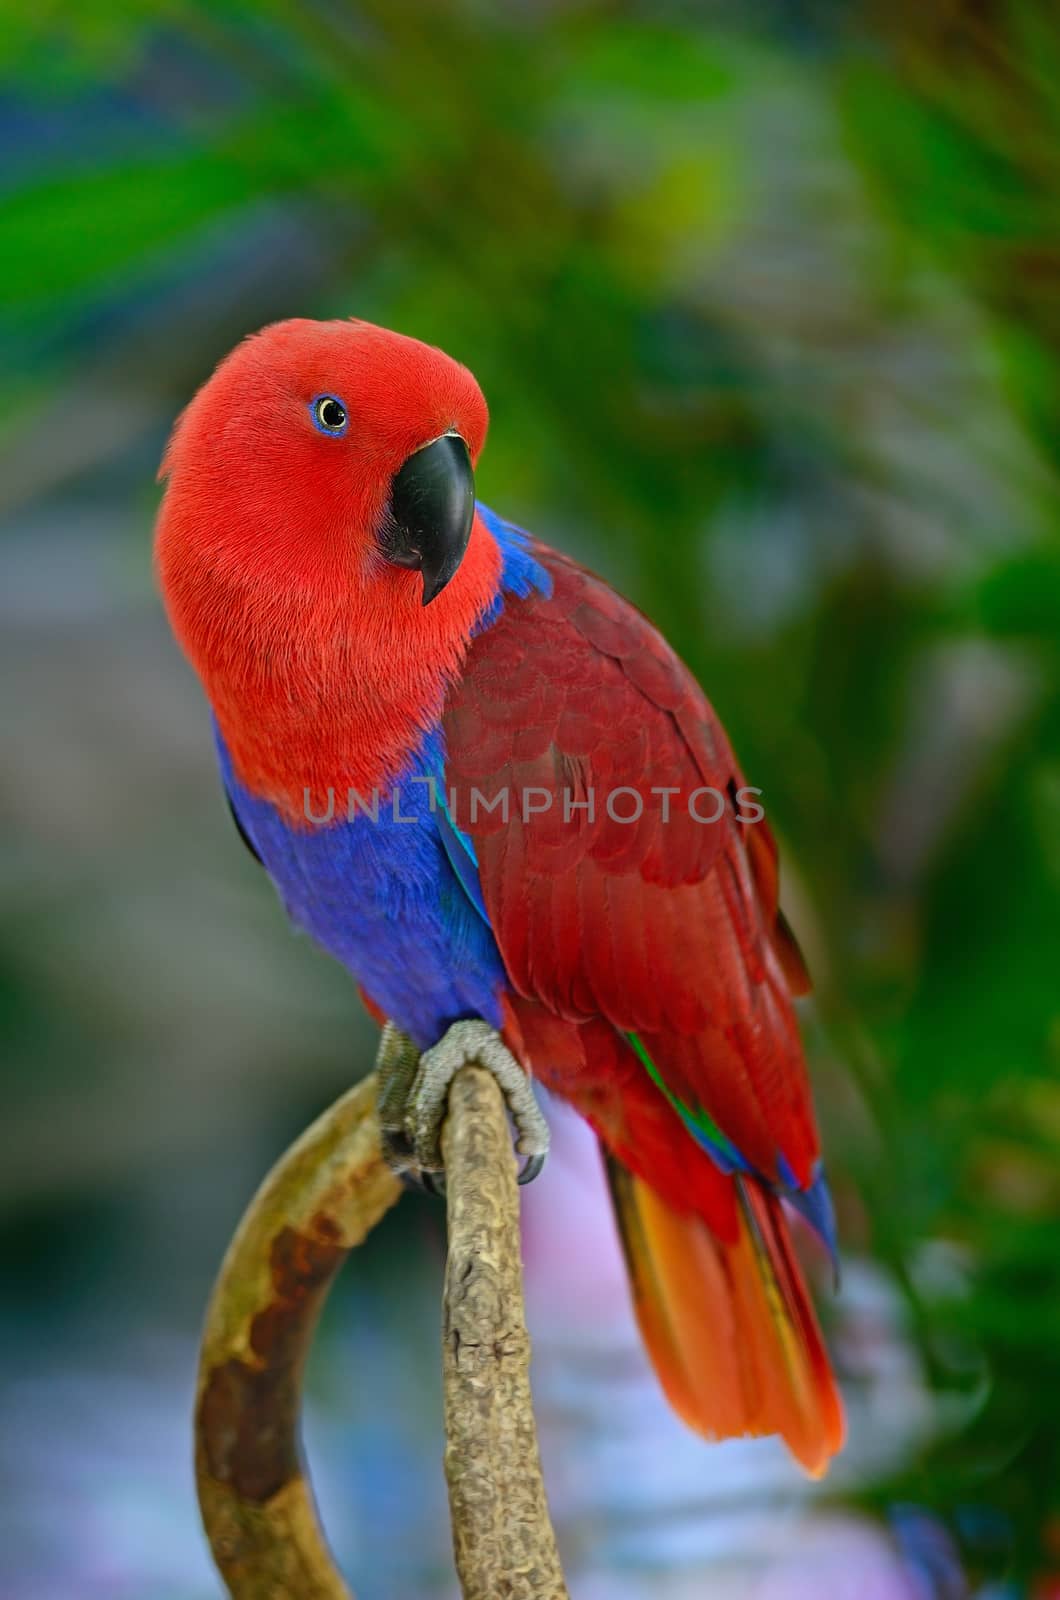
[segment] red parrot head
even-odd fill
[[[485,439],[489,413],[472,373],[436,348],[364,322],[295,320],[275,324],[242,342],[219,366],[181,415],[165,454],[161,475],[168,480],[158,522],[156,552],[160,580],[173,628],[201,677],[240,774],[273,792],[290,791],[316,751],[315,772],[329,755],[329,771],[373,758],[391,768],[410,739],[437,714],[445,684],[458,669],[475,626],[498,592],[501,561],[495,541],[475,513],[473,468]]]
[[[376,578],[389,566],[422,573],[422,604],[435,600],[455,574],[467,549],[474,512],[473,466],[485,438],[489,413],[480,390],[469,371],[434,347],[364,322],[293,320],[273,325],[242,343],[225,359],[184,412],[167,449],[162,471],[171,481],[165,516],[195,526],[197,545],[251,577],[272,569],[293,581],[339,557],[347,577]]]

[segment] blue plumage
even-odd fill
[[[435,1043],[458,1018],[480,1016],[498,1027],[505,971],[490,928],[461,885],[440,837],[428,778],[438,779],[443,763],[441,733],[436,731],[426,736],[415,758],[390,794],[380,798],[377,817],[365,813],[343,818],[344,798],[336,795],[336,821],[327,826],[293,830],[271,803],[250,795],[234,777],[222,739],[218,738],[222,775],[236,814],[279,892],[291,921],[306,931],[354,974],[371,998],[423,1048]]]
[[[807,1222],[824,1244],[829,1254],[837,1288],[839,1281],[840,1271],[837,1228],[834,1207],[822,1164],[817,1162],[810,1187],[802,1191],[794,1186],[779,1190],[782,1195]]]

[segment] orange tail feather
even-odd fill
[[[823,1341],[787,1232],[787,1224],[780,1202],[753,1181],[736,1180],[741,1200],[739,1231],[732,1244],[719,1240],[698,1215],[673,1211],[650,1187],[611,1158],[608,1169],[641,1332],[666,1395],[677,1412],[694,1430],[711,1438],[780,1434],[799,1463],[813,1476],[821,1476],[844,1439],[843,1411]]]

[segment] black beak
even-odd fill
[[[423,602],[425,606],[438,596],[458,570],[469,540],[475,506],[473,473],[467,444],[456,433],[448,433],[411,455],[392,480],[389,513],[380,538],[387,560],[420,571],[423,577]]]

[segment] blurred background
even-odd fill
[[[1034,0],[713,0],[710,4],[452,0],[84,0],[76,7],[3,3],[0,36],[0,506],[0,615],[6,728],[0,858],[0,1416],[0,1593],[22,1600],[208,1600],[220,1593],[197,1526],[189,1460],[197,1330],[214,1272],[241,1210],[273,1158],[371,1059],[374,1038],[343,972],[291,932],[224,813],[203,699],[165,629],[150,571],[155,468],[174,415],[235,340],[273,317],[357,314],[440,344],[475,370],[493,411],[479,487],[486,502],[600,569],[661,624],[708,688],[783,845],[788,908],[819,984],[805,1021],[844,1245],[844,1285],[821,1302],[850,1408],[850,1447],[813,1493],[772,1442],[707,1447],[672,1420],[638,1351],[592,1141],[557,1109],[555,1158],[527,1201],[528,1290],[543,1457],[576,1600],[1006,1597],[1060,1594],[1060,24]],[[307,1440],[329,1533],[363,1600],[453,1597],[441,1463],[438,1327],[443,1230],[438,1206],[409,1196],[350,1267],[329,1304],[310,1372]]]

